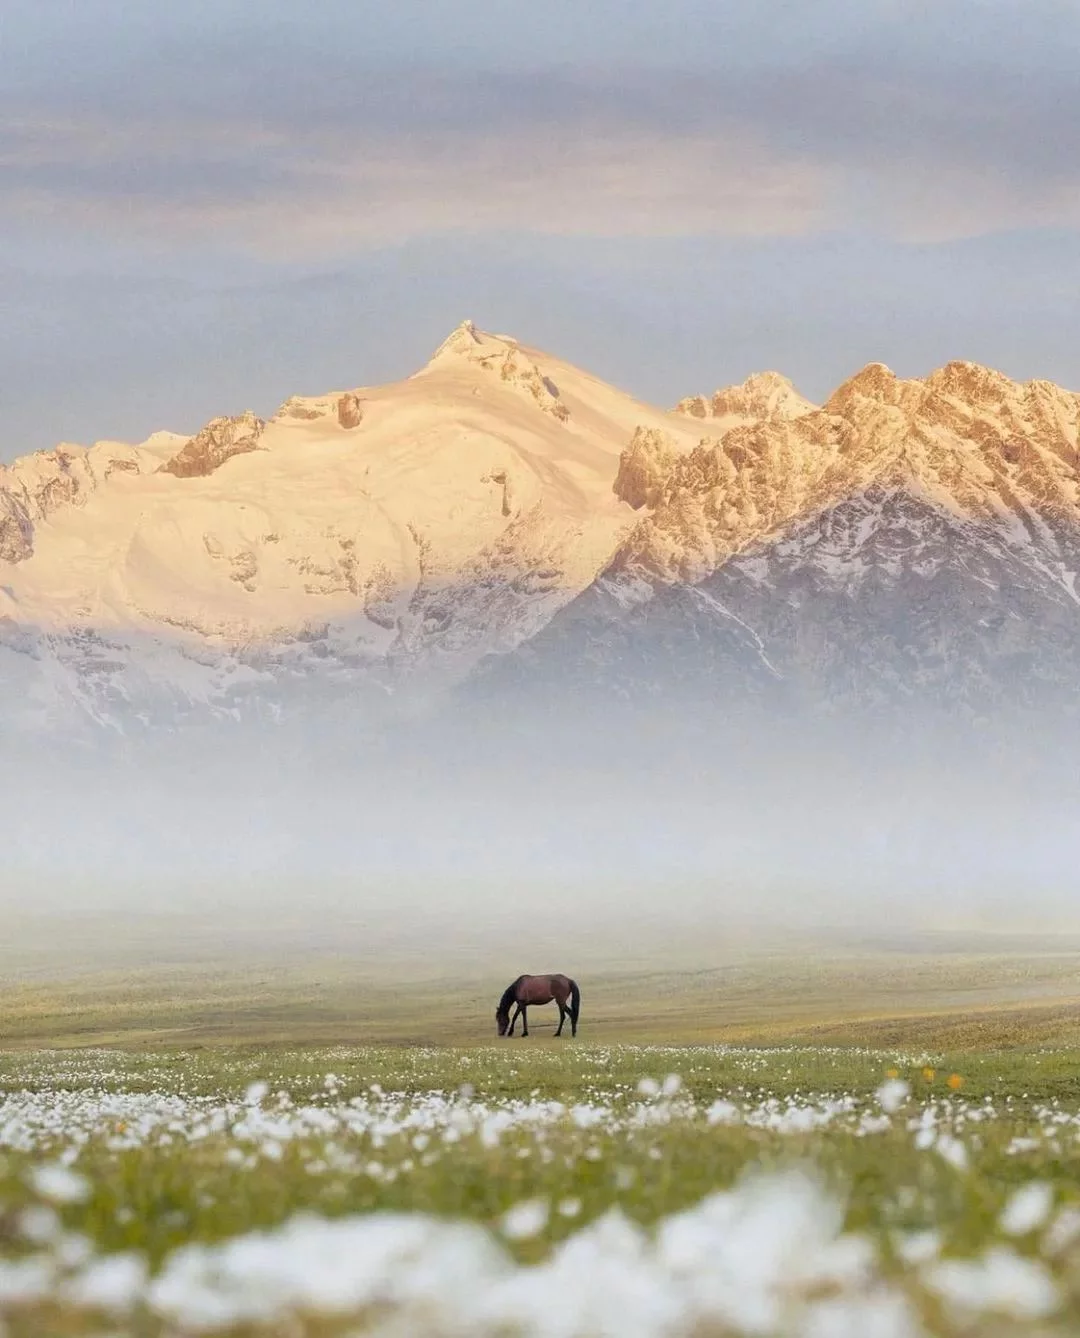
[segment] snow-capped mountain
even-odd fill
[[[464,322],[406,382],[288,399],[267,422],[250,413],[215,419],[191,437],[161,432],[140,445],[62,446],[0,469],[0,672],[5,728],[68,728],[81,720],[116,727],[250,714],[283,718],[306,702],[333,700],[364,720],[445,700],[448,689],[513,709],[535,696],[584,691],[591,701],[676,698],[736,711],[746,702],[830,712],[928,702],[976,719],[1016,706],[1072,710],[1080,677],[1080,397],[1041,380],[1021,385],[975,364],[952,363],[922,380],[902,380],[872,363],[816,408],[775,372],[658,410],[553,357]]]
[[[705,438],[688,454],[660,433],[639,433],[622,458],[614,489],[641,517],[598,580],[516,653],[484,667],[483,692],[559,690],[644,703],[678,700],[732,715],[759,705],[775,720],[797,713],[842,719],[856,712],[986,723],[1049,709],[1062,721],[1080,705],[1080,453],[1080,397],[1041,380],[1019,385],[986,368],[957,361],[921,380],[903,381],[874,363],[840,387],[820,409],[792,411],[790,397],[781,397],[773,414]]]
[[[507,650],[534,632],[603,570],[637,518],[612,490],[620,453],[636,428],[662,431],[686,451],[698,440],[694,424],[642,404],[562,362],[465,323],[452,333],[425,367],[401,384],[288,399],[268,422],[248,413],[214,420],[191,438],[162,433],[139,445],[62,446],[0,470],[0,677],[5,685],[5,715],[32,727],[82,718],[112,725],[246,706],[274,713],[307,689],[384,697],[410,681],[421,691],[461,677],[483,655]]]

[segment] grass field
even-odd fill
[[[7,915],[0,950],[0,1046],[291,1044],[479,1044],[494,1036],[493,1007],[505,984],[521,971],[561,970],[576,976],[585,993],[583,1034],[594,1040],[672,1043],[783,1041],[960,1046],[1080,1042],[1080,934],[893,933],[752,934],[726,927],[663,937],[647,928],[550,924],[529,908],[526,933],[432,922],[410,937],[383,924],[272,916],[261,926],[251,918],[90,914],[59,927],[53,918]],[[537,1038],[554,1031],[555,1019],[541,1009],[530,1023]],[[529,961],[520,961],[521,937],[529,943]]]
[[[374,952],[265,943],[243,954],[225,940],[217,957],[198,937],[161,939],[152,970],[129,938],[95,943],[87,926],[81,967],[46,937],[0,954],[9,981],[0,1013],[0,1312],[10,1334],[276,1334],[795,1334],[898,1338],[921,1334],[1073,1333],[1080,1324],[1080,946],[1064,938],[923,935],[891,941],[728,943],[709,956],[690,943],[645,960],[596,952],[580,971],[584,1006],[578,1041],[553,1040],[553,1020],[537,1009],[528,1040],[495,1042],[493,1003],[512,973],[478,950],[433,966],[403,943]]]

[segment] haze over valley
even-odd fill
[[[649,406],[551,354],[463,322],[406,381],[287,396],[274,416],[219,416],[190,437],[161,430],[142,443],[63,444],[0,470],[0,664],[11,786],[9,858],[17,875],[61,887],[151,888],[151,903],[213,888],[352,879],[374,905],[389,878],[443,887],[464,906],[512,919],[510,888],[549,885],[549,896],[598,919],[675,879],[665,904],[674,920],[805,919],[1054,923],[1069,915],[1076,773],[1080,542],[1079,395],[1046,381],[1016,382],[974,363],[954,362],[912,381],[870,363],[815,406],[775,370],[665,408]]]

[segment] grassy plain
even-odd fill
[[[646,1230],[696,1208],[707,1195],[730,1194],[747,1224],[701,1246],[703,1277],[726,1276],[715,1250],[738,1252],[738,1232],[755,1229],[785,1240],[792,1275],[734,1277],[727,1302],[736,1313],[755,1294],[829,1300],[853,1307],[853,1319],[774,1332],[927,1334],[1075,1332],[1080,1319],[1080,1260],[1070,1246],[1080,1203],[1080,1054],[1068,1049],[925,1053],[861,1047],[562,1044],[541,1040],[479,1047],[215,1046],[136,1053],[129,1050],[19,1051],[0,1056],[4,1143],[0,1174],[0,1312],[10,1334],[107,1334],[141,1338],[192,1333],[322,1335],[366,1332],[385,1316],[359,1305],[344,1330],[334,1316],[344,1276],[368,1276],[373,1239],[348,1235],[370,1213],[418,1213],[434,1223],[469,1222],[489,1232],[518,1263],[556,1269],[548,1286],[579,1288],[563,1307],[594,1307],[588,1269],[605,1268],[605,1305],[630,1306],[657,1267],[602,1235],[583,1247],[585,1278],[573,1252],[613,1209]],[[393,1332],[459,1333],[458,1272],[476,1267],[475,1294],[496,1284],[478,1263],[459,1259],[440,1281],[436,1237],[419,1301],[409,1302],[411,1258],[386,1265],[385,1294],[401,1297],[405,1318]],[[990,1286],[980,1328],[944,1307],[935,1269],[1002,1250],[1010,1251],[1004,1270],[1033,1269],[1038,1305]],[[871,1251],[870,1281],[838,1281],[829,1273],[828,1244],[839,1228]],[[107,1290],[107,1305],[78,1299],[100,1295],[96,1262],[119,1257],[139,1261],[154,1281]],[[1033,1184],[1048,1195],[1045,1207],[1020,1241],[1001,1232],[1012,1197]],[[874,1327],[863,1306],[881,1307],[885,1291],[905,1307],[905,1326]],[[641,1333],[772,1333],[775,1329],[704,1322],[689,1328],[641,1328]],[[784,1175],[809,1167],[824,1196],[811,1211]],[[883,1115],[879,1094],[890,1075],[909,1089],[896,1115]],[[521,1235],[508,1229],[514,1213],[537,1204],[541,1217]],[[781,1177],[762,1201],[743,1188],[748,1175]],[[288,1222],[342,1222],[343,1244],[317,1225],[289,1228]],[[337,1271],[328,1288],[320,1258],[329,1248]],[[516,1324],[480,1329],[470,1319],[469,1332],[517,1334]],[[583,1317],[565,1332],[601,1333]],[[193,1262],[184,1251],[195,1242],[210,1253]],[[804,1219],[798,1240],[791,1240],[791,1216]],[[206,1323],[205,1309],[236,1318]]]
[[[0,950],[0,1046],[151,1046],[306,1044],[476,1045],[492,1038],[494,1005],[504,985],[521,971],[562,970],[577,977],[583,990],[582,1039],[674,1043],[791,1041],[962,1049],[1080,1042],[1080,935],[929,932],[876,936],[840,931],[759,936],[741,932],[625,937],[528,924],[519,937],[530,946],[527,961],[505,933],[432,930],[410,937],[382,925],[306,922],[302,917],[257,919],[101,913],[58,922],[26,914],[8,917]],[[551,1008],[534,1010],[530,1024],[534,1044],[552,1033],[556,1021]]]
[[[1053,1234],[1080,1204],[1080,939],[1032,934],[786,935],[671,938],[649,944],[591,935],[569,961],[564,930],[529,936],[542,960],[519,961],[499,938],[413,940],[376,926],[267,921],[257,926],[179,916],[88,916],[64,927],[24,914],[0,946],[0,1262],[76,1272],[42,1293],[0,1302],[10,1333],[187,1333],[186,1321],[136,1286],[119,1310],[101,1315],[70,1300],[84,1284],[64,1253],[79,1238],[102,1256],[131,1251],[155,1273],[192,1241],[211,1246],[255,1230],[277,1230],[300,1210],[331,1220],[387,1209],[477,1223],[498,1237],[505,1214],[526,1200],[543,1204],[543,1226],[504,1243],[521,1264],[540,1262],[614,1207],[646,1228],[758,1173],[808,1165],[843,1206],[843,1229],[871,1241],[881,1286],[897,1286],[926,1333],[974,1332],[943,1306],[931,1269],[1005,1246],[1030,1263],[1051,1300],[1039,1315],[997,1311],[978,1332],[1070,1332],[1080,1323],[1080,1257],[1032,1229],[1018,1241],[999,1226],[1012,1194],[1025,1185],[1050,1186],[1043,1227]],[[492,1011],[500,989],[521,969],[567,969],[584,992],[580,1039],[555,1041],[552,1010],[534,1010],[529,1040],[495,1041]],[[35,1181],[35,1166],[69,1163],[86,1191],[54,1202],[64,1233],[33,1244],[18,1224],[53,1191]],[[235,1332],[338,1333],[287,1296],[272,1323]],[[878,1095],[887,1080],[908,1084],[901,1107],[883,1115]],[[285,1275],[301,1245],[267,1238]],[[903,1254],[909,1239],[933,1257],[916,1266]],[[233,1279],[229,1295],[241,1306],[245,1284]]]

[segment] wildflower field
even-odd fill
[[[673,1046],[528,1039],[468,1048],[356,1047],[27,1050],[0,1055],[0,1309],[7,1335],[533,1335],[794,1334],[886,1338],[923,1334],[1074,1333],[1080,1326],[1080,1053],[1064,1045],[942,1053],[849,1045]]]

